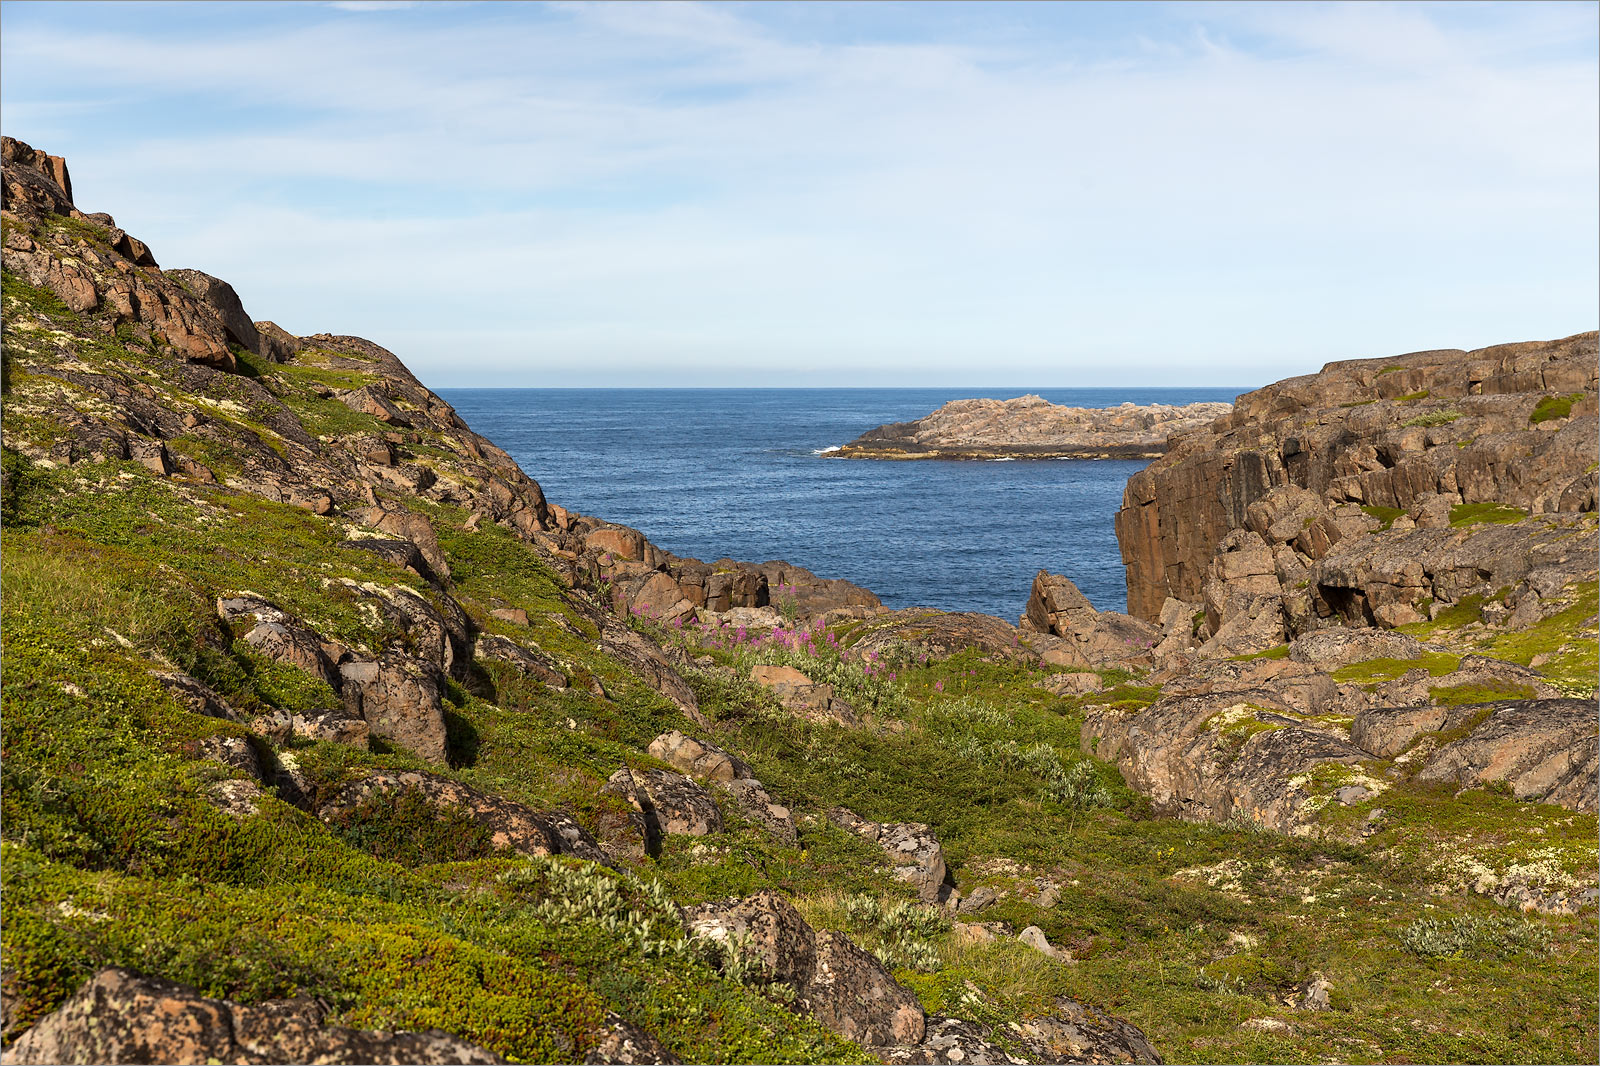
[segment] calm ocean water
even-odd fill
[[[1004,399],[1033,391],[1060,405],[1103,407],[1123,403],[1231,401],[1243,390],[1218,388],[1139,388],[964,390],[908,389],[440,389],[472,427],[507,450],[555,503],[637,528],[665,550],[710,561],[723,556],[750,561],[785,559],[827,577],[842,577],[871,589],[889,606],[982,611],[1014,621],[1025,605],[1034,572],[1041,568],[1069,575],[1099,609],[1124,610],[1126,589],[1112,523],[1126,479],[1145,463],[1119,460],[939,461],[896,462],[824,459],[818,453],[882,423],[918,418],[951,399],[985,396]]]

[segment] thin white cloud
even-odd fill
[[[1193,359],[1195,382],[1219,367],[1258,364],[1265,379],[1345,355],[1566,333],[1595,324],[1597,74],[1593,56],[1558,49],[1575,24],[1568,8],[1509,9],[1490,25],[1427,6],[1177,6],[1163,38],[1071,39],[1055,49],[1020,40],[979,46],[920,40],[827,42],[773,30],[739,7],[600,3],[537,11],[487,6],[471,17],[386,20],[290,19],[244,33],[9,25],[4,47],[7,132],[18,115],[59,137],[40,146],[69,153],[80,198],[152,241],[164,264],[199,266],[233,280],[253,312],[296,329],[363,331],[440,374],[514,374],[525,384],[587,365],[606,378],[668,359],[750,373],[751,352],[833,368],[843,382],[870,366],[889,376],[936,361],[951,368],[1034,365],[1041,383],[1068,383],[1113,359],[1118,373]],[[132,136],[90,137],[94,117],[127,111]],[[70,59],[79,74],[65,90],[41,74]]]

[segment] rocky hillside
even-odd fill
[[[1008,400],[976,399],[952,401],[921,419],[876,427],[827,455],[831,457],[883,459],[1112,458],[1154,458],[1165,453],[1169,436],[1202,427],[1230,412],[1228,403],[1196,403],[1179,406],[1159,404],[1141,406],[1128,403],[1109,408],[1075,408],[1053,404],[1034,394]]]
[[[1297,629],[1275,576],[1276,630],[1244,623],[1227,594],[1140,617],[1096,611],[1065,578],[1041,573],[1021,626],[981,615],[885,610],[868,591],[786,565],[676,559],[628,528],[566,511],[377,344],[332,333],[297,337],[248,315],[230,285],[197,271],[161,269],[149,247],[74,205],[65,161],[4,141],[4,435],[0,871],[0,1033],[6,1062],[718,1062],[1591,1061],[1595,1060],[1594,509],[1522,517],[1492,507],[1432,518],[1382,515],[1340,546],[1374,551],[1421,533],[1456,538],[1497,579],[1528,559],[1507,590],[1409,600],[1421,622],[1339,607]],[[1255,534],[1275,561],[1290,522],[1280,516]]]

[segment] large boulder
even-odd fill
[[[926,904],[942,903],[949,898],[952,887],[942,846],[930,827],[922,823],[878,823],[863,819],[848,809],[840,807],[828,811],[829,819],[843,828],[879,846],[890,860],[895,878],[911,885]]]
[[[253,322],[244,309],[237,293],[228,282],[197,270],[189,269],[170,269],[162,272],[168,277],[176,280],[214,314],[232,341],[258,355],[266,355],[261,338]]]
[[[355,660],[340,665],[341,689],[347,709],[359,715],[367,722],[372,736],[393,742],[432,762],[444,764],[447,754],[447,731],[442,700],[444,676],[441,670],[430,662],[386,652],[379,660]]]
[[[1418,775],[1419,780],[1448,782],[1463,787],[1506,781],[1519,799],[1543,800],[1590,813],[1597,809],[1597,737],[1600,733],[1594,701],[1571,699],[1508,701],[1494,705],[1492,712],[1466,736],[1441,747],[1426,762]]]
[[[414,772],[372,774],[344,787],[334,797],[318,806],[317,816],[325,821],[338,821],[366,803],[391,802],[405,791],[416,793],[432,805],[462,813],[488,831],[491,847],[529,856],[568,855],[596,862],[607,861],[596,842],[571,816],[559,811],[538,811],[521,804],[433,774]]]
[[[375,1064],[493,1064],[505,1061],[494,1053],[436,1029],[419,1032],[361,1030],[323,1023],[330,1009],[321,1001],[308,998],[269,1001],[249,1006],[202,996],[194,988],[116,968],[101,970],[53,1013],[39,1020],[6,1050],[6,1064],[236,1063],[243,1064],[357,1062]]]
[[[1215,691],[1202,695],[1165,697],[1144,710],[1130,714],[1107,708],[1090,711],[1081,732],[1085,752],[1116,762],[1129,786],[1148,796],[1158,812],[1196,821],[1224,822],[1242,820],[1281,832],[1296,832],[1326,800],[1308,771],[1325,763],[1345,764],[1358,774],[1358,764],[1371,757],[1337,729],[1306,720],[1270,691],[1258,689],[1240,692]]]
[[[747,978],[761,983],[785,985],[795,993],[795,1005],[840,1035],[864,1045],[919,1044],[924,1036],[926,1018],[914,994],[896,983],[880,962],[838,933],[814,931],[784,898],[769,888],[746,899],[699,905],[686,909],[686,923],[694,936],[741,947],[754,972]]]
[[[670,835],[702,836],[723,831],[725,824],[713,798],[703,787],[687,776],[663,770],[636,770],[623,766],[611,776],[602,790],[604,794],[617,796],[627,801],[644,819],[647,849],[653,853],[658,852],[663,839]]]

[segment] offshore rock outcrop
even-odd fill
[[[1337,544],[1382,523],[1362,507],[1402,512],[1414,527],[1450,517],[1452,508],[1493,503],[1535,514],[1589,511],[1595,509],[1594,443],[1597,431],[1597,334],[1589,332],[1558,340],[1499,345],[1473,351],[1434,351],[1332,363],[1316,374],[1286,380],[1241,396],[1228,416],[1174,438],[1167,454],[1130,479],[1115,523],[1127,574],[1129,612],[1147,620],[1157,619],[1167,598],[1198,604],[1204,596],[1213,557],[1231,532],[1248,529],[1294,547],[1313,562],[1321,559]],[[1265,576],[1261,563],[1230,576]],[[1330,613],[1342,606],[1323,600]]]
[[[826,455],[840,458],[907,459],[1096,458],[1154,458],[1166,452],[1168,436],[1201,427],[1231,411],[1227,403],[1195,403],[1177,406],[1158,404],[1142,406],[1128,403],[1108,408],[1079,408],[1056,405],[1032,394],[1008,400],[975,399],[951,401],[922,419],[878,426]]]

